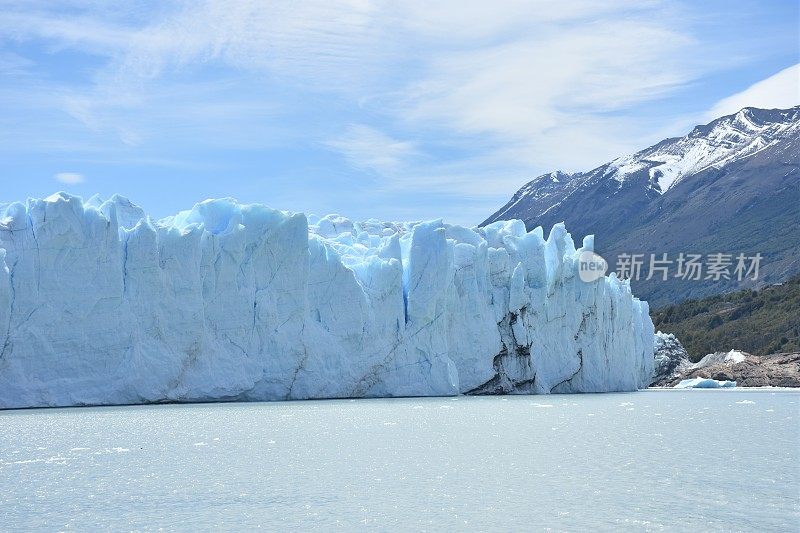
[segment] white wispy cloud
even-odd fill
[[[568,159],[579,166],[597,162],[639,135],[628,126],[632,121],[608,114],[648,101],[656,100],[688,82],[698,74],[693,65],[674,59],[684,55],[692,40],[676,32],[639,20],[612,20],[573,25],[554,33],[545,32],[498,45],[440,55],[431,63],[427,78],[413,84],[407,101],[407,116],[416,121],[435,123],[462,133],[488,135],[503,142],[506,154],[528,164],[551,164]],[[578,142],[563,142],[569,138],[584,141],[580,153],[567,154]]]
[[[144,136],[141,110],[152,110],[144,116],[158,120],[158,107],[152,97],[203,66],[239,70],[268,82],[274,80],[312,92],[333,94],[350,101],[377,102],[387,119],[403,122],[410,128],[442,127],[444,134],[490,136],[492,141],[521,145],[513,153],[528,153],[519,163],[539,162],[544,152],[558,157],[562,129],[577,118],[582,123],[603,121],[602,114],[663,96],[691,80],[696,73],[684,58],[691,41],[686,35],[668,28],[670,20],[661,2],[593,2],[573,0],[558,3],[509,0],[501,6],[476,1],[412,2],[397,4],[356,0],[294,2],[220,1],[177,3],[167,9],[155,10],[151,21],[130,17],[126,24],[110,10],[87,9],[79,2],[69,16],[57,10],[7,10],[0,22],[17,39],[35,38],[49,40],[57,46],[76,47],[110,59],[93,75],[91,85],[64,99],[64,108],[91,129],[114,131],[122,142],[135,145]],[[581,151],[589,157],[609,152],[603,135],[594,135],[601,149]],[[407,76],[396,76],[397,69],[407,69]],[[190,100],[193,92],[190,87],[184,98]],[[230,91],[219,97],[236,98]]]
[[[398,140],[374,128],[361,124],[351,124],[340,137],[326,141],[325,145],[341,153],[351,166],[356,168],[375,172],[385,177],[390,178],[403,168],[407,168],[408,160],[419,153],[413,142]]]
[[[36,40],[47,42],[54,49],[72,48],[105,59],[82,86],[58,88],[59,97],[51,99],[51,105],[59,106],[93,132],[112,132],[123,144],[136,145],[148,137],[148,130],[157,129],[165,112],[171,115],[171,126],[179,125],[184,117],[191,123],[198,114],[205,114],[207,123],[229,122],[244,117],[234,114],[221,121],[215,112],[224,107],[250,107],[256,115],[265,109],[292,105],[284,95],[273,96],[279,86],[302,86],[316,92],[351,92],[353,87],[365,87],[375,68],[381,68],[381,40],[371,16],[373,4],[357,0],[312,1],[299,4],[287,1],[220,1],[176,2],[153,9],[150,18],[141,18],[132,9],[125,17],[92,3],[42,4],[37,10],[23,3],[10,3],[0,15],[0,39],[21,42]],[[211,95],[221,78],[230,81],[232,86]],[[173,96],[165,106],[161,95]],[[216,71],[211,76],[204,69]]]
[[[32,2],[6,3],[0,11],[0,26],[3,30],[3,38],[24,41],[34,38],[48,41],[59,47],[68,47],[80,49],[97,55],[112,56],[125,50],[139,30],[135,27],[119,23],[111,17],[109,12],[92,15],[87,12],[88,5],[66,1],[62,4],[43,4],[39,6]],[[64,8],[69,12],[56,11]]]
[[[71,172],[62,172],[55,174],[54,178],[61,183],[68,184],[77,184],[82,183],[86,180],[82,174]]]
[[[108,6],[95,2],[65,0],[61,2],[5,2],[0,10],[0,43],[43,43],[48,52],[70,51],[91,58],[77,74],[55,83],[15,49],[0,54],[0,71],[9,81],[0,86],[0,105],[42,117],[48,128],[8,116],[0,116],[0,141],[22,154],[59,145],[65,151],[91,153],[93,158],[191,158],[191,151],[213,147],[259,150],[281,146],[297,150],[325,148],[339,152],[351,168],[386,177],[386,189],[459,194],[495,202],[535,174],[556,169],[583,170],[682,130],[662,130],[679,116],[651,120],[653,104],[678,93],[716,69],[729,68],[744,57],[729,50],[714,50],[691,16],[691,5],[659,0],[563,0],[443,1],[321,0],[295,1],[223,0],[158,2],[143,8],[130,4]],[[766,81],[719,103],[713,112],[747,101],[750,106],[783,94],[790,75],[783,72],[777,85]],[[681,113],[695,117],[699,111],[683,109]]]
[[[745,107],[756,107],[769,109],[776,108],[788,108],[800,104],[800,62],[752,85],[744,90],[719,101],[707,112],[705,118],[709,120],[725,115],[735,113]]]

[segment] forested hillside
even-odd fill
[[[747,290],[695,300],[691,300],[654,311],[652,316],[656,329],[676,335],[695,362],[708,353],[737,349],[757,355],[766,355],[779,352],[800,352],[800,275],[796,275],[784,283],[763,288],[759,291]]]

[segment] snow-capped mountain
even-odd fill
[[[620,181],[646,169],[651,187],[660,193],[664,193],[687,177],[712,167],[719,168],[734,161],[751,156],[792,136],[797,136],[800,128],[800,107],[787,110],[766,110],[746,108],[733,115],[723,117],[703,126],[697,126],[687,136],[669,139],[635,154],[621,157],[611,162],[604,176]]]
[[[548,227],[563,220],[577,234],[596,234],[599,249],[611,255],[621,253],[662,252],[761,252],[765,257],[762,281],[779,281],[800,269],[797,248],[800,244],[800,200],[798,170],[800,163],[800,106],[785,110],[748,108],[697,127],[684,137],[670,138],[636,153],[618,158],[591,171],[574,173],[554,172],[537,177],[519,190],[507,204],[486,220],[484,224],[506,219],[523,219],[529,229],[538,226]],[[674,282],[660,285],[641,283],[636,292],[658,304],[733,289],[737,284],[694,284],[676,290]]]

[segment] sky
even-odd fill
[[[122,194],[159,219],[208,198],[228,197],[285,210],[319,214],[338,213],[353,219],[412,220],[441,218],[464,225],[476,225],[502,206],[525,182],[545,172],[587,170],[745,106],[784,107],[800,104],[800,15],[797,0],[616,1],[462,0],[385,2],[372,0],[131,2],[0,0],[0,203],[65,192],[82,196]]]

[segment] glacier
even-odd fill
[[[285,212],[228,198],[204,201],[174,216],[155,221],[123,196],[87,199],[58,192],[47,198],[0,205],[0,408],[204,401],[249,401],[324,398],[626,391],[648,386],[653,372],[654,333],[647,303],[632,296],[629,285],[612,275],[583,283],[577,275],[577,256],[593,247],[593,236],[586,237],[578,250],[562,223],[554,226],[545,240],[542,227],[527,232],[521,220],[503,221],[471,229],[441,222],[354,222],[340,215],[316,216]]]

